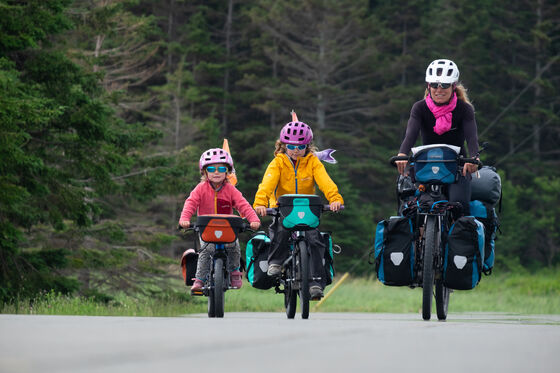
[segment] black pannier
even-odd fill
[[[379,222],[377,226],[375,238],[375,257],[377,277],[383,284],[393,286],[402,286],[411,285],[414,280],[415,248],[414,230],[412,220],[406,217],[398,216]]]
[[[483,266],[484,252],[484,228],[483,224],[471,216],[459,218],[451,227],[447,235],[444,253],[443,284],[447,287],[452,289],[467,290],[474,288],[479,283]]]

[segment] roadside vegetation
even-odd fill
[[[1,312],[13,314],[79,315],[102,316],[178,316],[195,313],[206,313],[207,297],[189,297],[182,282],[176,281],[176,292],[150,296],[137,297],[118,295],[113,298],[81,297],[66,296],[52,292],[40,295],[32,299],[22,299],[3,305]],[[536,273],[502,273],[483,278],[481,282],[473,291],[456,291],[452,294],[450,302],[450,313],[469,312],[494,312],[520,314],[560,314],[560,269],[554,270],[543,270]],[[421,290],[404,287],[392,287],[384,286],[373,277],[348,278],[319,308],[312,308],[312,312],[366,312],[389,313],[416,313],[421,311]],[[272,290],[265,291],[254,289],[246,282],[240,291],[227,291],[226,296],[226,312],[283,312],[283,297]]]

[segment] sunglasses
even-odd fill
[[[213,173],[217,171],[220,173],[225,173],[227,171],[227,167],[222,166],[218,167],[212,166],[210,166],[206,168],[206,171],[210,173]]]
[[[452,83],[429,83],[430,88],[437,89],[439,87],[443,88],[441,89],[446,89],[450,87],[451,87]]]
[[[286,145],[287,149],[291,150],[295,150],[296,148],[300,150],[302,150],[306,149],[307,145],[296,145],[288,144]]]

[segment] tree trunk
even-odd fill
[[[233,7],[233,0],[228,0],[228,12],[226,20],[225,29],[225,39],[226,59],[225,61],[226,65],[224,75],[223,93],[222,126],[222,132],[224,136],[227,136],[228,130],[228,122],[227,109],[229,94],[229,86],[230,70],[228,64],[230,59],[231,51],[231,37],[232,29]]]

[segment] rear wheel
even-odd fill
[[[450,294],[450,289],[444,286],[442,279],[437,279],[435,285],[435,290],[436,308],[438,320],[442,320],[442,321],[446,320],[448,311],[448,307]]]
[[[299,249],[299,269],[300,279],[301,279],[299,292],[301,309],[303,319],[307,319],[309,316],[309,303],[310,299],[309,288],[309,277],[310,269],[309,267],[310,263],[308,247],[306,241],[301,241],[298,243]]]
[[[423,320],[430,320],[433,294],[434,274],[433,264],[434,262],[434,253],[436,249],[436,244],[438,241],[437,217],[435,216],[428,216],[427,219],[424,232],[424,242],[423,269],[423,279],[422,284],[423,290],[422,313]]]

